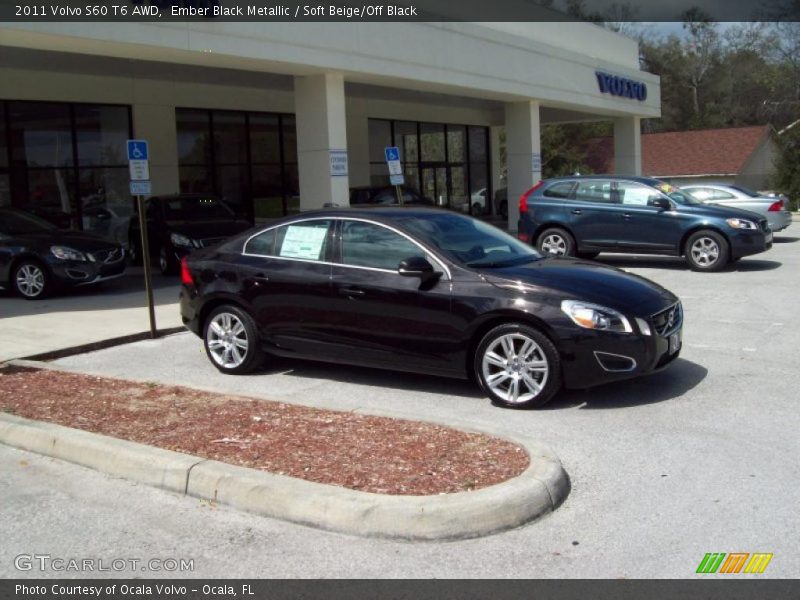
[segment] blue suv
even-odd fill
[[[730,262],[771,248],[773,235],[765,218],[750,211],[704,204],[689,194],[657,179],[640,177],[602,176],[576,176],[543,180],[520,197],[519,238],[533,245],[544,254],[593,258],[601,252],[617,252],[683,256],[692,269],[699,271],[717,271]]]

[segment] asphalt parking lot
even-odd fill
[[[4,508],[0,516],[0,576],[41,576],[39,572],[21,573],[13,568],[13,557],[22,552],[45,552],[57,556],[194,557],[196,577],[418,577],[422,578],[565,577],[691,577],[706,552],[773,552],[766,576],[796,578],[800,562],[798,498],[800,427],[794,371],[800,368],[800,321],[797,317],[800,286],[800,228],[796,222],[768,253],[743,260],[722,274],[694,274],[678,259],[605,256],[600,260],[652,278],[681,296],[686,311],[682,357],[667,371],[646,378],[585,391],[562,393],[542,411],[510,411],[492,407],[469,383],[364,369],[280,360],[253,376],[225,377],[208,364],[200,340],[187,333],[58,360],[57,364],[84,372],[198,386],[296,403],[348,410],[397,410],[427,418],[488,422],[537,438],[558,453],[572,481],[572,492],[557,512],[527,527],[481,539],[457,542],[413,544],[343,536],[242,513],[116,479],[64,463],[0,447],[0,488]]]

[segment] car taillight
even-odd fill
[[[193,279],[187,263],[187,257],[183,257],[181,260],[181,282],[186,285],[194,285]]]
[[[784,201],[780,200],[779,201],[773,202],[768,209],[768,212],[778,212],[783,210],[783,202]]]
[[[543,185],[543,181],[540,180],[537,184],[532,187],[520,196],[519,203],[519,214],[528,213],[528,208],[527,201],[530,195],[536,190]]]

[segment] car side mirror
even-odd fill
[[[661,210],[666,211],[672,210],[672,205],[671,201],[665,198],[654,198],[652,201],[652,205],[657,208]]]
[[[442,274],[436,272],[431,264],[426,258],[420,256],[416,256],[405,259],[401,261],[398,267],[398,272],[401,276],[410,277],[418,277],[423,284],[436,279]]]

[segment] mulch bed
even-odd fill
[[[522,473],[530,463],[527,453],[515,444],[485,435],[464,432],[432,424],[303,407],[281,403],[200,391],[178,386],[142,383],[70,373],[7,366],[0,369],[0,411],[233,464],[361,491],[398,495],[431,495],[475,490],[505,481]]]

